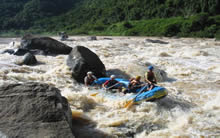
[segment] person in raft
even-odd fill
[[[120,87],[116,85],[120,84],[121,83],[114,79],[116,78],[115,75],[111,75],[110,78],[110,80],[108,80],[103,84],[103,88],[107,90],[114,89],[119,89],[120,91]]]
[[[136,78],[131,78],[128,86],[128,92],[136,92],[137,90],[138,89],[144,86],[145,85],[142,81],[141,83],[141,76],[136,76]]]
[[[97,79],[90,70],[88,73],[87,71],[87,75],[84,79],[84,82],[85,86],[88,86],[93,84],[96,79],[97,81]]]
[[[148,84],[148,90],[149,90],[153,89],[155,85],[153,85],[157,83],[157,82],[154,72],[153,73],[154,67],[152,66],[148,66],[148,70],[145,74],[145,82],[149,83]]]

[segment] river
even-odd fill
[[[107,75],[115,74],[118,77],[127,78],[139,75],[143,76],[146,71],[148,65],[153,65],[159,81],[158,85],[165,87],[168,92],[168,96],[155,102],[143,102],[128,109],[123,107],[126,96],[120,95],[114,98],[110,96],[101,94],[94,96],[89,95],[95,90],[88,90],[84,85],[78,84],[71,79],[71,71],[66,65],[67,55],[49,56],[36,55],[39,64],[32,66],[19,66],[15,64],[22,58],[7,54],[0,54],[0,84],[11,83],[16,83],[32,81],[42,82],[50,84],[60,89],[63,96],[67,98],[71,107],[74,120],[79,123],[76,127],[82,128],[78,133],[78,137],[133,137],[137,138],[168,137],[178,138],[203,137],[220,137],[220,46],[220,42],[213,39],[185,38],[146,37],[97,37],[97,40],[89,41],[87,37],[75,37],[71,36],[68,41],[62,41],[66,44],[72,47],[79,45],[84,46],[96,53],[105,65],[107,70]],[[0,45],[1,50],[18,47],[19,45],[19,38],[7,38],[7,42],[4,38],[0,38]],[[11,41],[16,41],[13,47]],[[57,36],[53,38],[58,40]]]

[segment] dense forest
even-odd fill
[[[183,0],[119,0],[52,0],[0,0],[0,20],[1,22],[0,26],[1,34],[9,33],[18,35],[24,33],[48,33],[55,34],[60,31],[65,31],[70,34],[101,35],[115,35],[148,36],[170,36],[193,37],[219,37],[220,31],[220,4],[219,0]]]

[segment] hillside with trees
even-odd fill
[[[60,31],[65,31],[70,34],[101,35],[112,35],[157,36],[170,36],[193,37],[215,37],[219,36],[220,31],[220,2],[217,0],[198,0],[200,1],[187,0],[183,1],[179,0],[103,0],[40,0],[0,0],[1,3],[0,8],[0,20],[2,23],[0,26],[1,32],[14,32],[15,34],[30,33],[50,33],[55,34]]]

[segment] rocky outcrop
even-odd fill
[[[21,48],[31,50],[31,49],[35,49],[44,51],[45,54],[49,54],[50,56],[50,54],[54,55],[61,54],[69,54],[71,52],[72,48],[66,45],[65,44],[58,41],[49,37],[36,37],[29,35],[24,36],[21,40]]]
[[[78,46],[74,47],[68,57],[67,61],[67,65],[71,68],[72,72],[72,77],[78,82],[83,82],[85,76],[88,71],[92,71],[96,77],[102,77],[106,75],[106,70],[104,65],[97,55],[93,52],[87,48],[82,46]]]
[[[0,134],[1,134],[10,138],[25,138],[23,137],[32,138],[41,138],[45,137],[50,138],[74,138],[72,131],[72,123],[71,112],[66,98],[62,97],[58,89],[47,84],[36,83],[32,82],[29,82],[24,84],[8,84],[0,87],[0,119],[1,117],[0,124]]]

